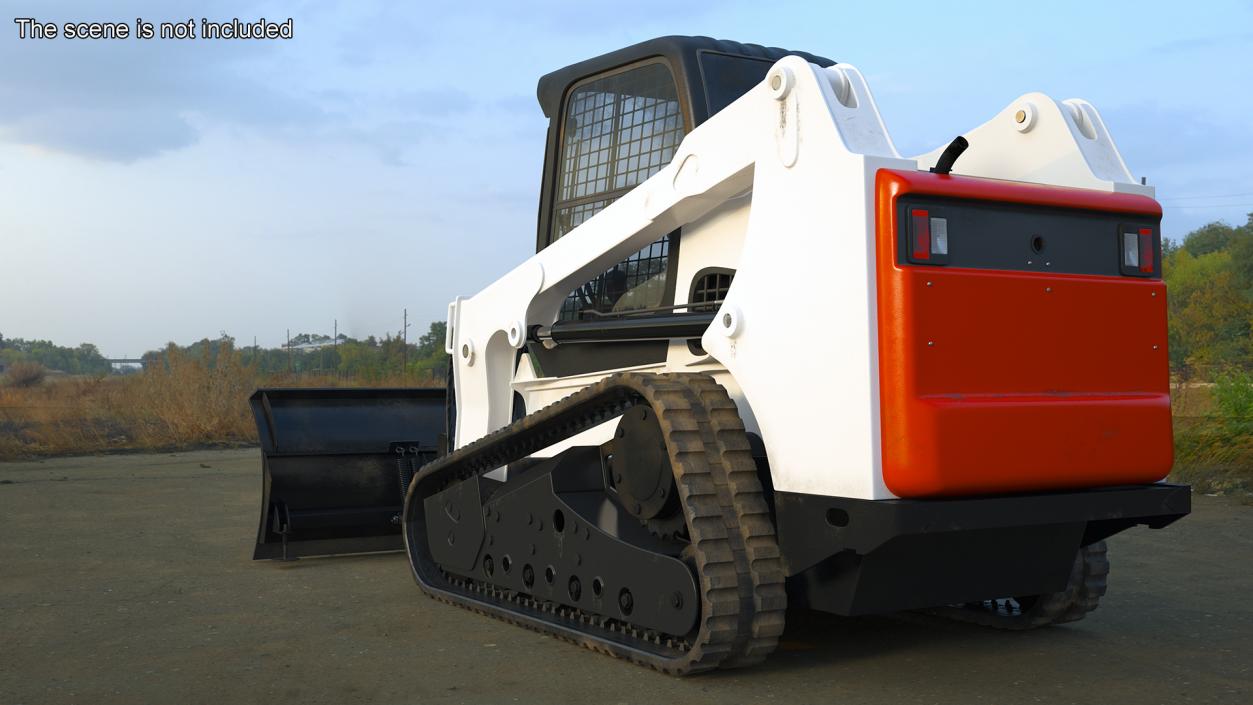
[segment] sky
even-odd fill
[[[225,332],[242,344],[281,345],[286,332],[341,332],[357,337],[399,331],[407,307],[412,337],[443,316],[454,295],[472,295],[532,253],[546,122],[534,98],[537,77],[562,66],[659,35],[692,33],[807,51],[857,66],[866,76],[897,148],[905,156],[927,152],[987,120],[1022,93],[1040,90],[1058,99],[1085,98],[1099,109],[1133,175],[1148,177],[1165,209],[1163,233],[1174,238],[1213,220],[1242,224],[1253,203],[1253,2],[857,3],[829,2],[412,2],[4,2],[0,14],[0,334],[67,345],[93,342],[109,357],[135,356],[173,340],[184,344]],[[60,23],[72,21],[294,20],[292,40],[20,40],[14,16]]]

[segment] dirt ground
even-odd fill
[[[849,619],[793,611],[781,649],[763,667],[680,680],[657,674],[428,599],[416,589],[400,554],[278,562],[251,562],[260,490],[260,459],[255,449],[158,455],[122,455],[0,464],[0,704],[73,703],[595,703],[913,703],[1245,703],[1253,701],[1253,525],[1253,509],[1221,498],[1195,497],[1194,514],[1164,531],[1136,528],[1110,540],[1111,590],[1098,611],[1081,623],[1029,633],[1001,633],[914,616]]]

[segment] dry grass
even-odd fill
[[[256,432],[246,398],[259,386],[359,386],[352,380],[333,377],[285,376],[263,379],[254,368],[241,364],[238,354],[220,354],[216,366],[173,349],[167,351],[169,365],[151,367],[139,374],[121,377],[71,378],[24,387],[0,386],[0,460],[37,456],[65,455],[131,450],[164,450],[249,444],[256,442]],[[369,386],[421,386],[434,384],[434,380],[372,379]]]
[[[216,366],[173,349],[167,351],[169,364],[124,377],[50,379],[33,386],[0,385],[0,460],[24,457],[91,453],[124,450],[164,450],[256,443],[256,432],[246,399],[257,386],[361,386],[352,380],[328,376],[281,376],[262,379],[254,368],[241,364],[238,354],[223,354]],[[1193,484],[1198,492],[1232,494],[1253,498],[1253,436],[1247,419],[1233,418],[1215,403],[1215,385],[1190,385],[1173,390],[1176,458],[1172,479]],[[371,379],[368,386],[435,386],[436,379]]]

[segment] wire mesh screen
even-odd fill
[[[669,258],[670,241],[669,236],[651,244],[575,290],[564,300],[558,320],[574,320],[595,317],[599,314],[619,313],[660,306],[665,292],[665,275]]]
[[[653,63],[590,82],[574,90],[567,103],[551,242],[565,235],[668,164],[683,136],[684,123],[673,77],[665,64]],[[671,240],[670,235],[646,247],[572,292],[561,307],[560,320],[572,320],[603,314],[655,307],[662,303]]]
[[[721,303],[725,299],[734,276],[734,272],[728,271],[705,273],[694,284],[689,301],[691,305],[689,310],[694,312],[703,311],[707,312],[716,311]]]

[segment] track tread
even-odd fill
[[[426,594],[443,601],[671,674],[684,675],[728,665],[744,665],[761,659],[773,649],[775,620],[766,609],[758,618],[758,605],[772,606],[777,601],[769,594],[771,582],[757,579],[753,564],[769,568],[769,545],[773,540],[773,526],[766,532],[757,515],[756,500],[738,496],[741,488],[751,496],[751,486],[726,468],[740,466],[737,443],[719,438],[744,432],[737,416],[732,422],[723,408],[713,421],[702,398],[717,399],[711,387],[693,385],[692,380],[705,375],[620,373],[607,378],[425,466],[411,482],[405,506],[405,539],[415,580]],[[623,622],[492,587],[478,581],[450,575],[437,567],[426,549],[422,499],[450,483],[492,470],[618,415],[640,401],[651,404],[666,436],[692,544],[702,595],[701,621],[694,640],[642,630]],[[752,529],[741,528],[740,516],[749,517]]]
[[[748,573],[751,580],[750,602],[741,611],[749,614],[747,627],[724,667],[732,668],[750,666],[761,662],[775,650],[785,627],[787,600],[785,586],[786,574],[769,509],[738,409],[724,387],[707,375],[685,375],[684,380],[701,399],[718,452],[726,484],[724,490],[735,508],[740,547],[748,562]]]
[[[1081,620],[1098,607],[1100,598],[1106,593],[1110,566],[1106,541],[1099,541],[1080,548],[1076,555],[1067,586],[1061,591],[1040,595],[1032,606],[1017,613],[1006,613],[999,601],[986,601],[980,604],[934,608],[926,612],[947,618],[1002,630],[1020,631]]]

